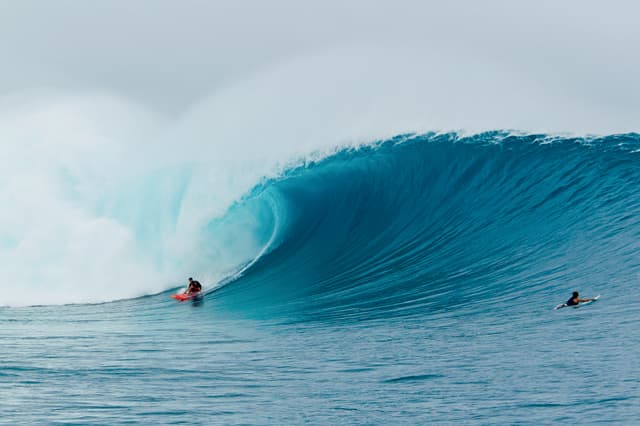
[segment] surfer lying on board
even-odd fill
[[[198,293],[202,290],[202,286],[201,285],[197,280],[192,280],[194,279],[190,277],[188,280],[189,280],[189,285],[187,289],[184,293],[184,294],[188,294],[190,295]]]
[[[579,297],[579,293],[578,291],[574,291],[571,298],[566,302],[567,307],[568,306],[575,306],[581,303],[587,302],[595,300],[594,298],[580,299]]]

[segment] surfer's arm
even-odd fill
[[[596,299],[592,298],[588,298],[586,299],[578,299],[578,303],[582,303],[592,301]]]

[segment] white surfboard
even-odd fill
[[[577,305],[568,305],[565,303],[560,304],[554,307],[554,311],[562,308],[569,307],[577,308],[592,303],[596,301],[600,298],[600,294],[596,296],[591,300],[586,302],[580,303]]]

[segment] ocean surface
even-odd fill
[[[99,243],[118,232],[94,232],[108,220],[110,230],[125,229],[136,250],[130,261],[153,271],[171,271],[171,280],[143,280],[119,255],[94,267],[107,283],[87,294],[94,276],[43,283],[41,291],[21,290],[23,282],[4,283],[5,298],[0,299],[0,424],[577,424],[637,424],[640,418],[640,292],[640,134],[627,134],[598,137],[567,137],[495,131],[473,135],[443,134],[404,135],[287,163],[278,173],[259,178],[221,211],[193,222],[199,226],[184,225],[184,201],[198,198],[187,190],[195,172],[189,164],[135,176],[95,196],[72,170],[55,174],[57,193],[66,206],[83,206],[77,221],[95,217],[80,229],[60,225],[59,231],[73,242],[81,231],[96,241],[95,256],[85,247],[47,252],[46,268],[26,271],[39,280],[69,269],[69,258],[83,265],[118,247]],[[45,259],[44,243],[30,245],[26,228],[0,226],[0,265],[7,270],[30,249],[40,254],[29,259]],[[169,296],[180,290],[190,275],[201,281],[207,293],[202,301],[178,303]],[[576,290],[584,297],[602,295],[598,301],[587,306],[552,311]],[[197,236],[197,248],[174,249],[184,228]],[[65,248],[65,237],[52,245]]]

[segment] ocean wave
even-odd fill
[[[407,134],[359,146],[315,152],[243,174],[241,170],[225,176],[213,163],[162,162],[106,180],[107,169],[95,170],[87,165],[47,168],[34,177],[46,186],[35,195],[19,191],[24,182],[9,179],[0,194],[19,209],[4,212],[0,232],[3,294],[0,305],[96,303],[155,294],[176,287],[190,274],[204,282],[208,293],[228,308],[247,315],[283,316],[287,318],[387,318],[447,312],[456,309],[490,309],[532,292],[558,296],[576,288],[614,281],[638,273],[631,256],[638,247],[640,199],[637,192],[640,175],[637,165],[640,138],[636,133],[600,137],[568,137],[496,131],[472,135],[450,134]],[[26,288],[19,293],[12,291],[15,276]],[[41,205],[44,209],[20,212]]]
[[[236,280],[213,293],[227,307],[251,314],[303,319],[355,319],[434,314],[459,309],[487,310],[512,303],[515,298],[537,295],[565,295],[575,288],[594,287],[639,272],[632,255],[640,246],[640,206],[638,156],[640,137],[634,133],[597,138],[571,138],[543,135],[515,135],[499,131],[464,137],[455,134],[404,136],[357,149],[347,149],[321,161],[291,170],[284,177],[266,182],[264,190],[278,198],[280,214],[288,219],[281,226],[277,245]]]

